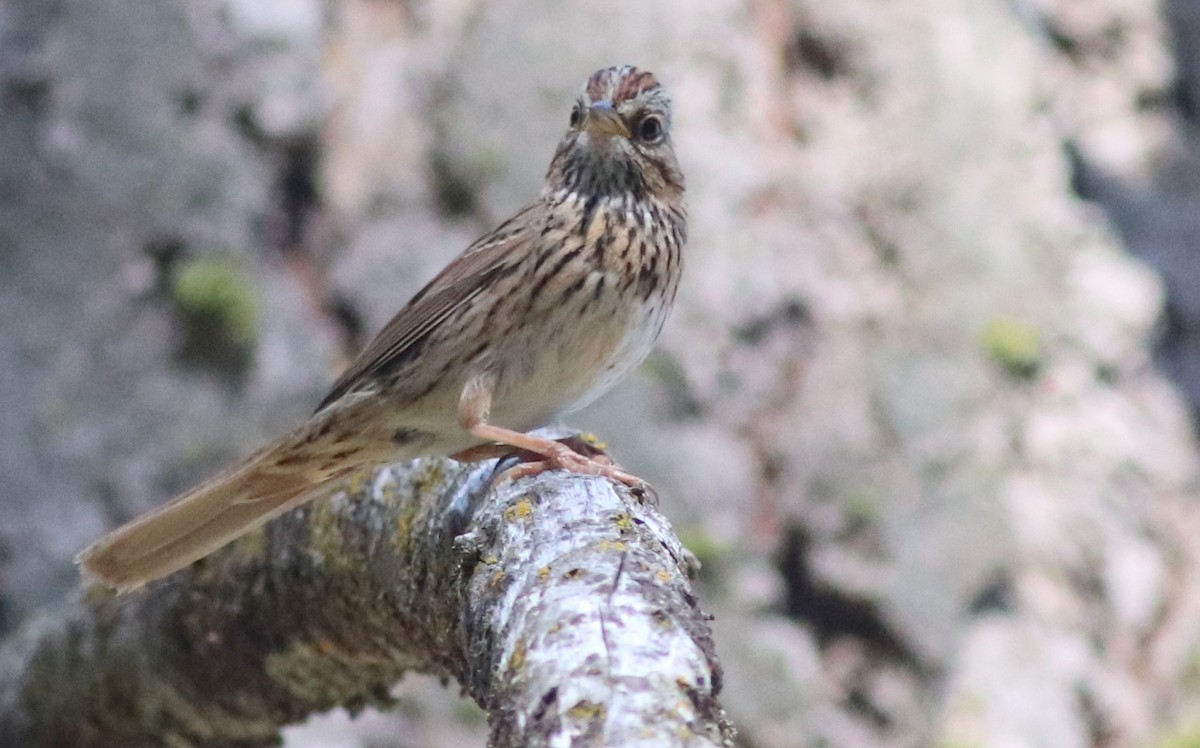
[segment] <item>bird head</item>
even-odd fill
[[[590,77],[571,111],[567,130],[559,145],[547,175],[548,189],[553,192],[563,190],[589,196],[628,196],[636,200],[650,196],[668,200],[678,198],[683,193],[683,181],[670,135],[671,107],[668,96],[653,74],[632,66],[619,66],[599,70]]]

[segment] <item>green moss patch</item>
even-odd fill
[[[1036,327],[1007,317],[996,317],[988,322],[982,333],[982,343],[988,355],[1012,375],[1022,378],[1030,378],[1036,373],[1041,363],[1042,356],[1040,334]]]
[[[192,260],[183,265],[174,279],[173,296],[180,309],[191,321],[215,327],[228,342],[243,346],[252,344],[256,338],[258,318],[258,298],[243,269],[229,257],[204,257]]]

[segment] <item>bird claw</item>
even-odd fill
[[[560,469],[579,474],[604,477],[618,482],[630,488],[640,501],[648,500],[653,504],[657,504],[657,494],[649,483],[619,468],[609,456],[595,446],[577,437],[555,441],[550,454],[541,458],[522,462],[507,469],[497,475],[492,483],[497,484],[539,474],[548,470]],[[575,450],[577,444],[585,445],[584,450]]]

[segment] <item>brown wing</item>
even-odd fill
[[[537,203],[527,207],[492,232],[479,239],[448,265],[404,306],[352,362],[317,408],[319,412],[380,370],[387,369],[391,363],[402,357],[456,311],[487,289],[496,278],[517,263],[530,248],[531,215],[537,208]]]

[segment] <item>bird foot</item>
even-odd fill
[[[552,442],[548,445],[545,453],[539,454],[532,459],[524,459],[518,464],[505,470],[493,480],[497,484],[506,481],[537,475],[548,470],[560,469],[579,474],[601,476],[628,486],[639,498],[656,497],[652,487],[645,481],[623,470],[603,451],[602,446],[578,436],[574,436]],[[522,451],[521,456],[532,456],[530,452]]]

